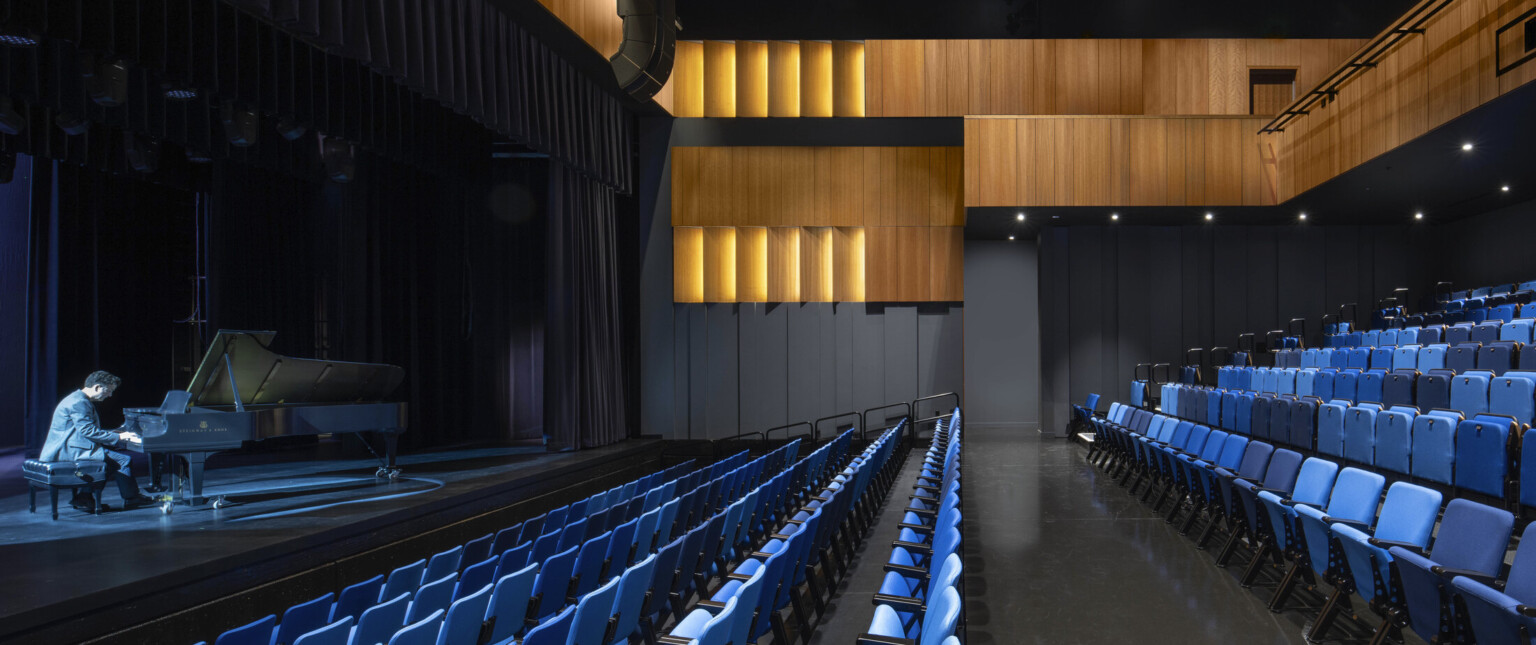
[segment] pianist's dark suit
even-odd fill
[[[106,460],[107,474],[115,479],[123,500],[136,500],[142,495],[129,469],[130,455],[108,449],[119,441],[118,433],[100,427],[99,417],[93,401],[80,390],[76,390],[61,401],[54,412],[49,431],[39,458],[47,461]]]

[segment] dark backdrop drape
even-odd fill
[[[546,355],[546,436],[551,450],[565,450],[606,445],[628,437],[630,387],[629,354],[624,330],[623,273],[634,279],[635,270],[624,271],[620,265],[616,198],[612,190],[557,162],[551,167],[549,236],[548,311]]]

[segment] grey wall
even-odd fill
[[[1007,242],[968,240],[965,246],[965,291],[966,295],[965,350],[966,421],[968,425],[994,425],[1026,430],[1040,430],[1041,373],[1039,323],[1038,245],[1032,241]]]
[[[1320,318],[1346,303],[1360,303],[1363,319],[1376,299],[1388,296],[1395,287],[1410,287],[1412,299],[1432,288],[1436,269],[1414,250],[1439,234],[1427,227],[1302,226],[1200,226],[1168,227],[1049,227],[1041,233],[1041,314],[1044,426],[1057,432],[1065,425],[1070,402],[1081,402],[1090,391],[1102,394],[1106,401],[1126,400],[1137,363],[1181,363],[1186,348],[1236,345],[1240,333],[1283,329],[1292,317],[1307,317],[1310,334],[1316,335]]]
[[[733,120],[730,126],[710,124],[708,119],[642,119],[640,149],[640,351],[641,433],[681,439],[719,438],[851,411],[859,411],[937,393],[962,390],[964,383],[964,313],[961,304],[883,305],[874,303],[678,304],[672,302],[672,250],[669,154],[672,145],[960,145],[960,129],[936,119],[900,120],[910,127],[892,128],[890,124],[868,125],[862,119],[832,120],[807,132],[800,128],[784,131],[775,120]]]
[[[1450,280],[1460,289],[1506,283],[1518,283],[1536,279],[1536,253],[1531,253],[1531,245],[1536,239],[1536,201],[1528,201],[1437,227],[1439,234],[1432,241],[1434,246],[1425,249],[1424,256],[1438,259],[1443,267],[1440,279]],[[1452,257],[1445,249],[1463,249]]]

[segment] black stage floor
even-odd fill
[[[540,446],[448,450],[401,456],[402,479],[392,482],[374,477],[375,459],[333,459],[335,446],[324,443],[276,453],[214,457],[229,466],[209,471],[205,494],[226,496],[234,505],[220,509],[179,507],[169,516],[152,507],[93,516],[68,507],[63,493],[59,520],[50,520],[45,492],[38,495],[38,513],[28,513],[25,487],[0,481],[0,638],[0,642],[55,643],[84,641],[173,643],[212,640],[218,631],[275,612],[292,603],[355,582],[554,507],[663,467],[661,440],[635,439],[603,448],[570,453],[548,453]],[[105,498],[110,506],[119,499],[111,486]]]

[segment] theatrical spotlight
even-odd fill
[[[98,60],[94,54],[84,52],[80,53],[80,69],[90,98],[99,105],[106,107],[113,107],[121,105],[127,100],[129,71],[126,63],[120,60],[104,61]]]
[[[346,183],[355,177],[356,169],[353,149],[350,143],[336,137],[325,137],[321,144],[321,155],[327,177],[338,183]]]
[[[224,101],[221,105],[220,117],[225,131],[226,137],[231,145],[237,147],[247,147],[253,145],[257,142],[259,121],[258,116],[254,111],[244,108],[237,108],[233,101]]]
[[[149,174],[157,171],[160,158],[161,146],[159,141],[130,132],[124,131],[124,139],[126,156],[131,167],[138,172]]]
[[[16,135],[25,130],[27,123],[26,119],[15,110],[12,100],[5,96],[0,96],[0,133],[11,135]]]
[[[305,135],[307,130],[305,126],[289,118],[280,118],[277,123],[276,130],[279,134],[289,141],[296,141]]]
[[[90,125],[88,121],[65,113],[60,113],[55,119],[55,123],[61,130],[70,135],[79,135],[84,134],[89,131]]]

